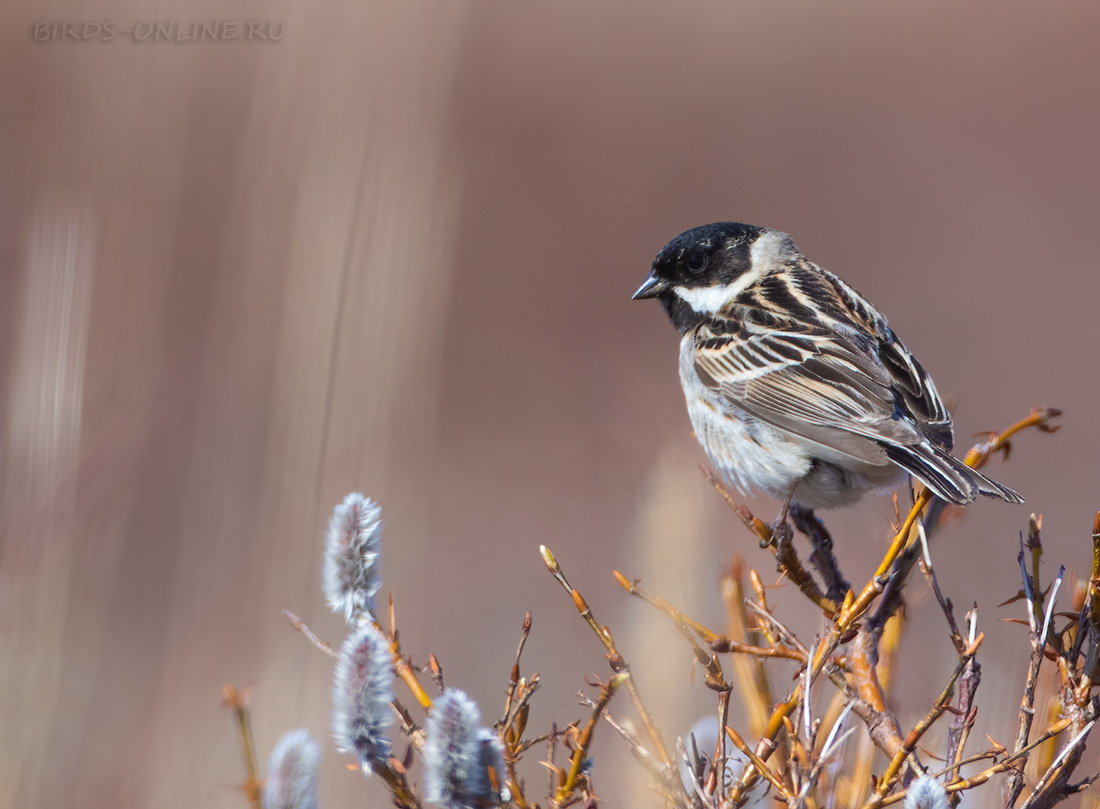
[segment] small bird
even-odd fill
[[[662,248],[634,299],[658,298],[681,336],[680,377],[695,435],[721,479],[744,493],[755,486],[783,502],[779,523],[784,525],[791,504],[811,509],[854,504],[865,492],[887,488],[906,471],[947,502],[966,505],[980,494],[1014,503],[1024,502],[1019,494],[970,468],[951,454],[954,441],[951,417],[925,370],[887,324],[885,317],[853,288],[803,256],[789,235],[770,228],[727,222],[692,228]]]

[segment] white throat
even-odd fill
[[[673,286],[672,291],[698,314],[707,315],[715,314],[722,309],[746,287],[739,285],[746,276],[742,276],[732,283],[715,286],[699,287],[692,288],[680,286]]]
[[[750,253],[750,268],[731,283],[705,287],[693,287],[673,286],[671,290],[697,313],[703,315],[711,315],[720,311],[751,286],[759,281],[770,271],[782,263],[783,254],[790,249],[790,238],[780,231],[769,231],[760,235],[753,244]]]

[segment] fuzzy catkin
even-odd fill
[[[335,612],[344,614],[348,623],[353,624],[366,615],[373,617],[376,609],[376,596],[381,586],[381,546],[382,524],[380,505],[359,493],[351,493],[335,508],[326,533],[323,573],[323,590],[330,608]]]
[[[496,775],[499,785],[503,785],[504,775],[504,746],[496,732],[489,728],[480,728],[477,735],[479,750],[478,778],[475,783],[474,793],[495,804],[499,797],[489,777],[489,769],[492,768]]]
[[[264,785],[262,800],[263,809],[317,809],[316,778],[321,752],[318,744],[304,728],[286,733],[280,739],[269,758],[267,779]]]
[[[914,781],[908,788],[904,803],[904,809],[948,809],[948,800],[946,790],[940,782],[930,776],[924,775]]]
[[[387,760],[391,746],[387,733],[394,720],[390,705],[394,698],[393,685],[394,673],[389,641],[374,625],[367,624],[349,635],[342,645],[337,663],[333,694],[333,733],[337,747],[343,752],[355,752],[365,774],[369,775],[376,763],[381,764]]]
[[[503,748],[494,731],[480,727],[480,713],[476,704],[461,690],[448,688],[436,702],[426,722],[426,743],[423,756],[426,800],[448,809],[474,809],[496,805],[500,799],[489,780],[488,767],[492,766],[499,776],[502,772]]]

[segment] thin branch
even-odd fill
[[[752,735],[757,736],[763,731],[774,700],[770,679],[762,660],[748,651],[751,648],[762,648],[755,642],[761,633],[749,629],[749,622],[746,604],[742,560],[736,554],[728,574],[722,578],[721,585],[723,600],[726,606],[728,629],[731,642],[730,651],[734,651],[734,644],[738,644],[738,654],[733,654],[732,663],[735,674],[734,680],[739,690],[742,702],[748,715],[748,723]],[[713,651],[721,651],[715,644],[710,644]],[[758,576],[752,570],[752,574],[758,581]]]
[[[555,775],[559,770],[554,764],[557,740],[559,733],[556,722],[551,724],[551,731],[547,740],[547,758],[546,762],[547,770],[547,797],[548,801],[553,801],[555,782]]]
[[[393,658],[395,674],[404,682],[423,709],[430,710],[433,703],[421,684],[408,658],[402,654],[396,625],[395,606],[393,594],[390,592],[388,607],[390,629],[388,632],[381,627],[380,623],[374,622],[376,628],[385,633],[390,642],[391,654]]]
[[[532,626],[532,616],[529,610],[525,615],[521,630],[521,636],[518,645],[513,666],[510,672],[509,682],[504,713],[498,725],[502,727],[509,725],[508,717],[510,713],[517,685],[520,678],[520,660]]]
[[[633,732],[615,720],[608,711],[604,710],[602,717],[620,736],[627,743],[635,757],[655,778],[658,782],[662,782],[667,776],[667,772],[648,749],[643,746]],[[582,704],[592,708],[596,708],[596,702],[582,692],[580,696]]]
[[[259,777],[255,747],[252,735],[249,715],[247,706],[248,700],[247,690],[241,691],[226,683],[223,687],[223,706],[228,708],[233,712],[235,724],[237,728],[247,778],[241,787],[253,809],[261,809],[261,799],[262,783]]]
[[[713,652],[741,654],[763,657],[785,658],[805,663],[806,650],[799,651],[785,646],[761,647],[739,642],[718,634],[679,611],[662,597],[649,594],[638,586],[638,580],[629,581],[623,574],[616,570],[614,574],[617,582],[630,594],[641,599],[660,610],[671,619],[682,633],[686,630],[696,633],[708,646]]]
[[[1030,809],[1044,792],[1058,770],[1067,758],[1085,739],[1095,724],[1095,720],[1089,722],[1071,741],[1064,746],[1035,787],[1032,793],[1019,809]]]
[[[675,773],[676,767],[651,715],[645,706],[626,660],[619,652],[607,627],[601,627],[596,621],[588,604],[581,594],[569,584],[551,551],[545,546],[540,546],[540,551],[547,568],[554,577],[570,595],[581,616],[590,627],[604,646],[607,652],[608,661],[613,672],[625,675],[624,682],[657,755],[661,762],[671,773]]]
[[[285,609],[280,612],[289,620],[292,627],[300,632],[316,647],[329,656],[335,659],[339,657],[338,653],[331,645],[317,637],[309,628],[300,617]]]
[[[579,734],[576,746],[570,759],[570,766],[565,778],[557,790],[552,805],[562,805],[572,794],[577,787],[594,733],[595,727],[618,686],[627,680],[629,676],[624,673],[615,675],[604,685],[594,708],[586,724]]]
[[[761,520],[753,515],[749,509],[735,500],[714,472],[705,466],[701,469],[708,480],[735,514],[760,540],[762,546],[771,548],[776,557],[778,567],[808,598],[828,615],[833,615],[837,608],[836,602],[826,597],[802,565],[790,542],[777,542],[770,527]]]
[[[852,603],[844,605],[836,622],[837,629],[842,632],[850,628],[867,610],[875,599],[882,591],[894,562],[912,539],[914,525],[934,495],[926,488],[921,492],[905,520],[900,527],[875,573]],[[1013,424],[998,434],[992,435],[989,440],[972,448],[964,460],[967,465],[977,469],[985,465],[991,455],[1008,448],[1010,437],[1027,428],[1034,427],[1044,432],[1055,432],[1059,427],[1050,423],[1053,418],[1061,415],[1061,411],[1051,408],[1039,410],[1033,410],[1029,416]]]
[[[922,557],[920,561],[921,570],[934,594],[947,622],[952,642],[958,654],[962,654],[966,647],[966,643],[962,637],[953,610],[953,603],[943,595],[932,563],[925,526],[921,522],[918,526],[918,531],[922,546]]]
[[[719,691],[718,712],[718,729],[716,747],[711,774],[709,796],[717,795],[722,796],[726,794],[726,734],[721,730],[727,727],[728,720],[730,688]]]
[[[1039,675],[1044,655],[1044,645],[1039,635],[1035,615],[1035,599],[1034,590],[1039,584],[1028,574],[1024,561],[1023,539],[1021,535],[1021,544],[1018,560],[1028,615],[1030,654],[1018,719],[1015,750],[1020,752],[1027,744],[1035,713],[1034,704]],[[1024,787],[1023,767],[1014,770],[1005,780],[1002,797],[1002,809],[1012,809]],[[1041,548],[1039,537],[1042,523],[1033,515],[1029,524],[1029,545]]]
[[[618,584],[631,595],[639,598],[665,613],[676,625],[686,627],[698,635],[707,644],[722,640],[729,641],[704,625],[692,619],[680,611],[663,598],[646,592],[638,586],[638,580],[628,580],[619,570],[614,570],[613,574]]]
[[[727,725],[724,730],[736,747],[748,758],[753,770],[770,783],[785,799],[790,800],[792,796],[790,791],[777,774],[768,767],[764,760],[753,751],[735,730]]]
[[[950,704],[956,683],[977,652],[985,636],[980,634],[966,650],[930,711],[910,732],[905,738],[901,747],[890,762],[879,781],[875,795],[880,799],[886,796],[894,784],[906,759],[913,753],[921,737],[946,710]],[[873,798],[867,805],[871,809],[879,805]]]
[[[976,719],[977,707],[973,704],[977,689],[981,680],[981,667],[976,660],[970,660],[959,682],[959,697],[956,717],[948,733],[947,761],[955,763],[952,778],[959,778],[961,765],[959,762],[963,755],[967,739]],[[977,618],[977,605],[966,614],[969,627],[969,643],[973,643],[975,639]]]
[[[515,701],[509,713],[505,718],[500,727],[517,731],[516,736],[517,740],[524,730],[526,723],[526,713],[529,702],[541,684],[540,676],[536,671],[528,681],[521,681],[519,697]],[[510,728],[521,716],[525,718],[519,723],[523,727]]]
[[[1022,750],[1009,756],[983,771],[963,780],[953,782],[945,786],[946,793],[951,794],[972,789],[985,783],[991,778],[1013,768],[1019,760],[1026,757],[1029,753],[1041,744],[1065,730],[1071,723],[1071,719],[1063,719],[1051,727],[1041,736]],[[881,801],[881,806],[887,806],[902,801],[906,796],[905,790],[893,793]],[[932,776],[939,777],[948,771],[946,769]],[[996,755],[1000,753],[991,751],[986,757]]]

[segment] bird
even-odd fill
[[[890,327],[884,315],[850,285],[805,257],[788,234],[772,228],[733,222],[718,222],[686,230],[663,247],[633,299],[658,299],[681,336],[679,359],[680,380],[694,432],[719,479],[743,493],[760,489],[783,503],[778,524],[785,526],[789,508],[826,509],[852,505],[868,492],[888,490],[908,473],[945,502],[964,506],[982,495],[1012,503],[1023,503],[1022,496],[955,458],[952,419],[928,373]]]

